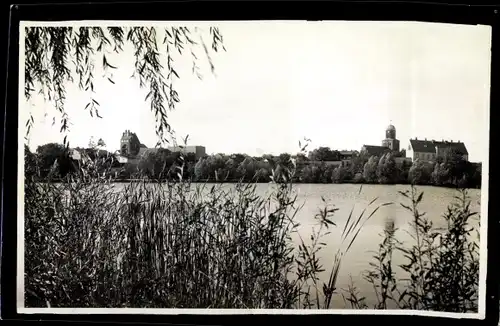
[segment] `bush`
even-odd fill
[[[351,174],[350,176],[350,171],[348,168],[340,166],[334,169],[332,175],[332,179],[333,183],[343,183],[352,179]]]
[[[353,179],[353,182],[356,183],[364,183],[364,178],[362,173],[356,173]]]
[[[443,216],[447,227],[443,230],[436,230],[430,221],[424,217],[425,213],[419,212],[418,206],[423,198],[423,192],[417,192],[416,188],[412,186],[410,191],[400,192],[410,203],[401,205],[412,214],[413,220],[411,224],[412,235],[415,242],[411,247],[406,247],[396,239],[397,231],[392,221],[388,221],[383,236],[383,240],[374,256],[374,261],[370,263],[371,268],[366,272],[365,279],[373,285],[378,301],[374,309],[387,309],[387,303],[391,301],[402,309],[425,310],[453,312],[477,312],[478,308],[479,270],[479,244],[471,239],[472,234],[475,230],[479,240],[479,232],[469,225],[470,218],[476,214],[471,211],[467,191],[463,189],[458,190],[459,195],[455,197],[456,201],[450,204],[447,211]],[[407,262],[398,266],[405,272],[405,277],[397,279],[394,272],[393,253],[397,251],[402,252]],[[358,293],[348,289],[351,306],[355,305],[366,307]]]

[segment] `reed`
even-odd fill
[[[317,223],[310,233],[303,233],[295,217],[300,209],[292,182],[296,170],[293,162],[281,162],[273,167],[271,188],[267,195],[257,194],[256,183],[238,183],[229,187],[222,182],[215,185],[193,184],[183,177],[183,157],[175,165],[162,172],[178,175],[176,180],[151,180],[140,174],[134,175],[134,181],[117,185],[104,175],[96,162],[82,162],[77,173],[52,181],[55,177],[52,172],[43,182],[26,173],[25,188],[25,303],[27,307],[131,307],[154,308],[298,308],[330,309],[333,296],[343,294],[337,285],[342,263],[364,226],[381,208],[392,203],[375,204],[377,197],[356,216],[353,208],[341,230],[340,244],[334,252],[333,264],[327,271],[318,256],[326,246],[326,238],[337,225],[335,219],[338,209],[324,198],[315,217]],[[434,249],[437,237],[416,208],[423,197],[412,188],[412,193],[403,193],[412,205],[406,207],[414,216],[414,230],[417,244],[411,248],[401,248],[395,239],[397,231],[389,221],[377,256],[378,264],[371,277],[379,303],[375,308],[386,309],[388,301],[396,301],[400,307],[439,310],[476,310],[478,260],[473,254],[476,247],[464,243],[463,239],[470,231],[466,223],[471,214],[468,205],[454,206],[447,212],[448,231],[441,235],[439,249]],[[397,250],[418,258],[405,265],[412,281],[395,280],[391,253]],[[356,308],[366,307],[353,284],[348,290],[349,296],[343,298]],[[293,237],[300,239],[298,247]],[[451,286],[459,288],[450,292]]]
[[[397,240],[398,231],[390,220],[386,225],[378,251],[374,255],[370,267],[366,272],[365,279],[373,285],[378,302],[373,308],[378,309],[388,309],[388,302],[401,309],[425,310],[455,312],[478,312],[479,278],[479,230],[471,225],[471,218],[478,214],[470,209],[470,201],[467,189],[456,189],[457,195],[442,216],[445,228],[436,228],[430,220],[418,208],[425,194],[412,186],[409,191],[399,192],[407,202],[400,204],[413,216],[409,233],[414,241],[409,247]],[[393,258],[396,252],[402,253],[405,261],[396,265]],[[348,290],[352,301],[361,300],[356,293]]]

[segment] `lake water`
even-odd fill
[[[411,189],[408,185],[363,185],[360,193],[360,185],[346,184],[295,184],[294,189],[297,195],[299,203],[304,205],[295,218],[302,224],[299,231],[303,237],[308,238],[316,222],[314,217],[323,206],[322,197],[339,209],[334,215],[333,220],[337,225],[326,238],[327,247],[321,252],[320,257],[326,272],[321,275],[324,282],[328,281],[328,273],[334,261],[334,257],[339,246],[342,230],[354,205],[353,217],[357,217],[362,211],[374,198],[379,197],[370,207],[365,214],[370,212],[380,204],[390,202],[395,204],[382,207],[366,222],[349,251],[342,261],[337,287],[345,290],[352,280],[371,309],[376,303],[376,298],[371,284],[364,280],[363,275],[373,255],[372,251],[377,250],[387,219],[392,219],[395,223],[397,239],[410,246],[414,241],[406,231],[410,231],[409,224],[412,219],[412,215],[400,205],[401,202],[408,205],[408,200],[398,192]],[[419,212],[426,212],[426,217],[430,219],[436,228],[445,227],[445,220],[441,217],[446,211],[448,206],[459,193],[453,189],[425,186],[421,186],[416,189],[424,192],[423,199],[419,206]],[[471,202],[471,210],[478,213],[472,220],[473,226],[478,226],[480,209],[481,189],[470,189],[468,194]],[[335,295],[331,307],[341,309],[348,308],[341,295]],[[257,192],[263,195],[272,191],[271,184],[257,184]],[[404,263],[402,256],[395,255],[395,264]],[[400,272],[400,267],[395,267],[396,273]],[[234,185],[228,184],[222,187],[234,187]]]
[[[363,279],[363,273],[368,267],[373,255],[372,251],[377,250],[386,221],[390,218],[395,222],[395,226],[398,230],[396,234],[399,240],[409,245],[413,244],[413,240],[406,232],[413,216],[398,203],[408,203],[398,191],[410,190],[409,186],[403,185],[363,185],[360,193],[360,185],[342,184],[296,184],[294,190],[298,196],[298,201],[304,205],[296,217],[301,224],[300,232],[304,237],[308,237],[315,223],[314,217],[323,206],[322,197],[339,209],[334,215],[333,220],[337,225],[325,239],[327,246],[320,254],[320,260],[327,271],[321,275],[321,279],[326,282],[338,248],[342,231],[351,210],[354,206],[353,216],[357,217],[361,212],[374,198],[378,197],[377,201],[367,210],[368,214],[379,204],[393,201],[393,205],[381,207],[365,224],[347,255],[343,258],[337,283],[337,288],[344,289],[353,281],[357,288],[366,299],[366,303],[372,308],[376,301],[372,285]],[[419,208],[433,223],[437,227],[444,227],[445,223],[442,217],[450,203],[457,194],[456,190],[444,188],[421,186],[416,189],[425,193]],[[473,224],[477,227],[479,219],[481,190],[472,188],[469,192],[472,210],[479,213],[473,219]],[[341,295],[335,295],[332,304],[333,308],[343,309],[348,308]],[[272,190],[270,184],[257,184],[257,192],[263,195]],[[395,256],[395,264],[403,263],[402,258]],[[234,185],[227,184],[222,187],[234,187]],[[18,298],[22,303],[22,295]],[[401,270],[395,267],[397,273]],[[123,187],[120,183],[117,188]]]
[[[411,189],[406,185],[364,185],[359,193],[360,186],[348,184],[332,185],[303,184],[296,187],[299,199],[306,203],[297,217],[300,222],[310,226],[302,228],[301,233],[306,234],[311,231],[311,227],[314,222],[314,216],[322,205],[321,196],[333,203],[338,210],[335,214],[334,220],[337,225],[328,237],[328,249],[323,251],[321,259],[328,272],[332,265],[340,241],[340,237],[351,210],[354,206],[353,216],[358,216],[362,211],[374,198],[379,197],[366,212],[369,213],[380,204],[390,202],[395,204],[382,207],[366,222],[349,251],[343,259],[337,284],[337,288],[346,288],[353,281],[370,308],[377,304],[372,285],[363,279],[363,274],[368,267],[374,251],[378,249],[387,219],[392,219],[397,229],[396,233],[397,239],[410,246],[414,241],[406,231],[410,231],[411,213],[401,206],[400,203],[409,204],[407,199],[398,192]],[[445,220],[441,217],[446,211],[449,204],[453,201],[453,197],[457,195],[457,191],[452,189],[423,186],[416,189],[424,192],[423,199],[419,206],[419,212],[426,212],[426,217],[432,221],[436,228],[445,227]],[[481,191],[477,189],[470,189],[469,193],[472,211],[479,213],[472,220],[473,225],[478,226],[479,219]],[[334,308],[347,308],[342,296],[336,295],[332,304]],[[395,255],[394,261],[396,265],[405,262],[400,255]],[[395,267],[396,275],[401,277],[400,267]],[[328,275],[324,272],[324,281],[327,282]]]

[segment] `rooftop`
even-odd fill
[[[340,155],[345,156],[352,156],[357,154],[359,152],[352,150],[343,150],[339,151]]]
[[[390,151],[390,149],[389,148],[384,146],[370,145],[363,145],[364,149],[368,152],[369,155],[372,155],[377,156],[383,154],[388,151]]]
[[[426,140],[428,139],[420,140],[416,138],[414,139],[410,139],[410,143],[413,150],[417,152],[430,153],[435,153],[436,148],[452,148],[458,151],[464,155],[468,155],[468,152],[464,143],[459,141],[457,142],[450,141],[446,141]]]

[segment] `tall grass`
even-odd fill
[[[414,243],[410,246],[404,246],[397,238],[398,231],[394,226],[394,222],[389,220],[386,224],[382,237],[382,241],[370,264],[371,268],[365,273],[365,279],[373,285],[378,302],[373,308],[378,309],[387,309],[389,302],[402,309],[425,310],[456,312],[477,312],[478,306],[479,272],[479,231],[471,226],[471,218],[477,214],[471,211],[467,189],[460,189],[442,217],[446,226],[440,229],[434,227],[432,222],[417,208],[425,195],[412,186],[410,190],[401,193],[408,203],[400,203],[413,217],[409,233]],[[363,300],[354,290],[348,288],[349,298],[352,306]],[[405,262],[396,266],[393,260],[395,251],[403,254]],[[406,277],[396,277],[396,270],[399,266],[399,274]]]
[[[99,171],[95,162],[82,163],[78,173],[66,177],[59,183],[52,183],[51,175],[43,182],[35,182],[27,173],[25,187],[25,306],[78,307],[246,308],[331,308],[333,295],[342,295],[336,285],[343,260],[365,224],[380,208],[391,203],[374,206],[376,198],[357,216],[351,211],[342,229],[340,246],[334,251],[333,264],[325,269],[317,254],[326,247],[326,238],[336,225],[335,218],[338,209],[326,200],[316,216],[317,225],[310,234],[304,234],[295,217],[300,209],[293,186],[294,165],[273,169],[271,192],[267,195],[258,195],[255,184],[238,183],[234,186],[193,184],[183,178],[183,157],[173,168],[179,176],[178,180],[149,182],[145,179],[128,183],[119,189]],[[466,219],[463,210],[457,209],[448,218],[453,232],[442,238],[439,255],[433,257],[432,282],[423,282],[416,275],[421,272],[419,261],[408,267],[416,281],[408,283],[405,295],[418,294],[418,299],[404,298],[404,308],[415,307],[423,309],[455,309],[453,304],[473,309],[472,283],[477,266],[471,263],[466,272],[460,272],[457,265],[445,263],[451,259],[462,262],[467,261],[466,255],[456,256],[454,247],[462,238],[461,229]],[[387,280],[380,284],[382,302],[392,299],[393,279],[387,276]],[[439,289],[459,284],[462,288],[458,293],[442,292],[446,299],[437,297]],[[423,245],[407,252],[423,256],[428,255]],[[424,243],[428,238],[418,225],[418,243]],[[365,306],[355,300],[355,290],[350,302],[356,302],[357,308]],[[431,289],[435,289],[432,300],[425,299]],[[449,278],[450,273],[456,273],[462,277]],[[326,282],[322,281],[322,273],[327,273]],[[298,236],[300,246],[291,238]],[[383,302],[377,308],[387,308]]]
[[[199,188],[188,192],[184,183],[168,184],[133,182],[116,192],[109,183],[94,180],[89,184],[66,182],[59,184],[26,184],[26,240],[27,304],[38,305],[47,300],[53,306],[93,306],[112,307],[123,306],[146,307],[201,307],[224,308],[273,307],[286,308],[292,306],[295,288],[285,275],[293,262],[287,255],[291,250],[287,237],[292,224],[281,217],[289,211],[289,203],[279,203],[272,207],[270,198],[264,199],[253,196],[253,185],[241,185],[232,192],[215,186],[208,189]]]

